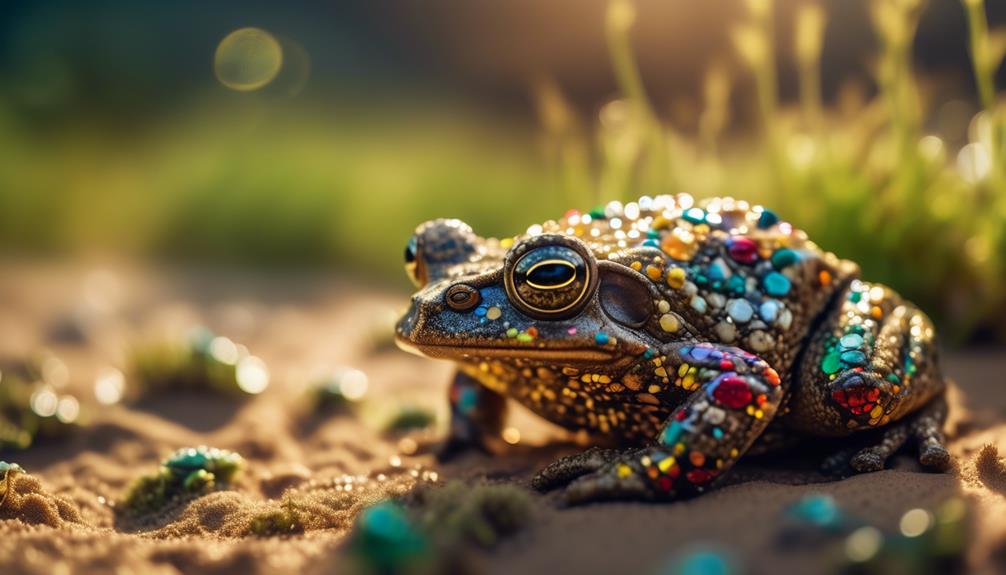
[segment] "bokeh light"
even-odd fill
[[[279,73],[283,62],[283,51],[279,42],[269,33],[259,28],[248,27],[236,30],[227,35],[219,44],[215,53],[214,68],[218,80],[227,87],[239,91],[252,91],[260,89],[272,82]]]
[[[103,405],[112,405],[120,402],[125,392],[126,386],[126,382],[124,374],[120,370],[113,368],[105,368],[99,372],[95,379],[94,386],[94,392],[96,400]]]
[[[253,356],[245,356],[237,363],[236,372],[236,380],[239,387],[248,394],[258,394],[265,390],[269,384],[269,371],[264,361],[257,357]]]

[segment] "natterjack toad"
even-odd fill
[[[887,287],[858,280],[858,266],[819,249],[806,235],[764,208],[726,197],[697,202],[686,194],[612,203],[589,213],[570,211],[560,220],[532,226],[522,235],[502,240],[481,238],[459,220],[435,220],[419,226],[406,249],[406,269],[419,289],[397,327],[398,342],[404,348],[459,363],[450,393],[452,419],[446,454],[468,445],[494,449],[504,421],[506,398],[513,398],[553,423],[617,440],[626,450],[595,449],[554,462],[533,480],[541,490],[568,484],[564,495],[571,502],[610,498],[674,499],[702,492],[724,475],[745,452],[781,446],[793,438],[850,436],[843,462],[860,472],[882,469],[888,457],[908,440],[918,445],[920,463],[941,470],[951,463],[941,430],[946,411],[944,379],[937,365],[933,326],[927,316]]]

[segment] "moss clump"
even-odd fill
[[[176,498],[198,496],[208,493],[219,487],[224,487],[231,483],[243,466],[243,459],[235,452],[202,446],[197,448],[188,448],[182,449],[163,461],[157,473],[140,477],[129,487],[120,507],[128,515],[137,516],[155,512],[163,508],[167,503]]]
[[[242,387],[238,374],[238,368],[244,360],[258,361],[249,355],[248,350],[226,338],[215,334],[206,328],[199,327],[192,330],[185,339],[178,341],[165,341],[148,344],[134,349],[129,360],[131,379],[139,385],[129,393],[133,398],[157,391],[185,389],[200,391],[211,391],[228,395],[243,396],[261,390],[250,391]]]
[[[280,509],[267,512],[257,515],[249,525],[249,533],[258,536],[270,536],[294,534],[304,532],[303,520],[295,502],[289,497],[284,497]]]
[[[532,496],[528,491],[515,485],[497,484],[469,485],[459,481],[452,481],[442,487],[422,490],[416,493],[419,523],[442,544],[452,547],[462,545],[474,545],[484,548],[491,548],[502,539],[525,528],[533,518],[534,504]]]
[[[425,429],[434,425],[436,421],[436,417],[434,413],[427,409],[416,407],[404,407],[390,420],[386,426],[386,432],[391,433],[396,433],[416,430]]]

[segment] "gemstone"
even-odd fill
[[[708,277],[713,280],[723,280],[730,277],[731,273],[729,268],[725,261],[718,259],[712,262],[708,268],[707,273]]]
[[[733,342],[736,338],[737,334],[737,330],[735,325],[725,321],[720,321],[714,328],[714,330],[720,340],[725,343]]]
[[[683,213],[682,218],[689,222],[689,223],[696,224],[702,223],[705,219],[705,213],[703,209],[697,208],[690,208]]]
[[[678,267],[670,269],[667,273],[666,280],[669,286],[675,289],[681,288],[684,284],[686,277],[686,271],[682,268],[676,268]]]
[[[865,364],[867,360],[866,354],[858,350],[851,350],[847,351],[843,351],[840,356],[841,361],[851,365],[861,366]]]
[[[767,322],[772,322],[776,319],[780,305],[778,301],[770,300],[761,304],[759,311],[760,316]]]
[[[677,332],[680,326],[680,322],[677,316],[673,314],[668,313],[661,316],[659,322],[661,329],[666,332],[672,333]]]
[[[749,404],[754,397],[749,386],[741,377],[734,375],[728,375],[723,377],[714,386],[711,393],[713,398],[719,403],[731,409],[739,409]]]
[[[726,309],[727,313],[735,322],[742,323],[746,323],[753,317],[754,311],[753,307],[747,300],[741,299],[734,299],[727,302]]]
[[[800,257],[797,251],[787,248],[783,248],[778,250],[772,255],[771,260],[772,265],[778,270],[780,270],[792,265],[799,261]]]
[[[776,272],[770,272],[763,277],[762,284],[767,294],[777,297],[784,296],[789,293],[791,286],[790,280],[783,274]]]
[[[747,264],[752,264],[758,260],[757,246],[754,241],[746,237],[738,237],[730,240],[728,244],[728,253],[732,259],[740,263]]]
[[[779,218],[777,214],[770,210],[764,209],[760,215],[757,226],[761,229],[766,229],[771,227],[779,222]]]
[[[609,336],[605,333],[601,332],[595,335],[595,340],[596,344],[601,345],[606,345],[610,340]]]
[[[739,275],[733,275],[727,282],[726,288],[729,293],[735,295],[742,295],[745,291],[745,285],[744,278]]]
[[[842,336],[839,342],[843,348],[858,348],[862,346],[864,342],[862,335],[852,333]]]
[[[707,301],[700,296],[696,295],[691,299],[690,304],[692,308],[696,311],[700,313],[705,313],[707,308]]]
[[[661,436],[661,442],[665,445],[672,445],[677,442],[683,430],[681,423],[677,421],[672,421],[664,430]]]
[[[821,366],[823,372],[830,375],[838,372],[842,367],[839,355],[833,351],[825,356],[822,361]]]

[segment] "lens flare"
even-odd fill
[[[283,66],[283,52],[279,43],[270,33],[258,28],[249,27],[236,30],[227,35],[219,44],[215,54],[214,67],[217,78],[224,85],[236,91],[254,91],[262,88],[274,80]]]

